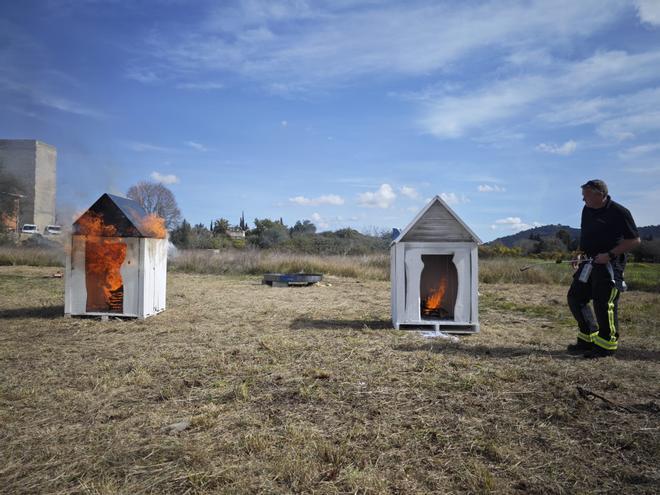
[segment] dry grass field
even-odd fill
[[[16,494],[257,493],[465,493],[571,494],[576,493],[656,493],[660,492],[660,294],[630,291],[621,298],[622,348],[617,356],[589,362],[562,352],[574,338],[573,324],[565,304],[565,285],[480,284],[481,333],[454,341],[423,338],[419,332],[391,330],[389,281],[328,277],[319,285],[306,288],[272,288],[260,284],[259,277],[173,273],[168,278],[168,310],[145,321],[63,318],[63,281],[49,277],[57,268],[0,266],[0,492]]]

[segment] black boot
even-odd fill
[[[583,354],[590,351],[595,347],[594,344],[586,342],[580,339],[578,339],[576,343],[568,345],[566,349],[567,353],[577,355]]]
[[[587,359],[596,359],[611,356],[615,354],[615,350],[607,350],[600,347],[594,344],[591,349],[583,353],[583,357]]]

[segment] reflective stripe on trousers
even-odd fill
[[[618,346],[617,334],[615,316],[615,302],[619,292],[616,287],[612,287],[611,290],[607,305],[607,318],[609,329],[609,338],[605,340],[598,332],[593,338],[593,343],[606,350],[616,350]]]

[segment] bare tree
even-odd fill
[[[137,202],[149,213],[153,213],[164,219],[166,228],[170,230],[178,226],[181,218],[181,213],[179,209],[173,193],[161,183],[142,181],[130,187],[127,193],[127,196]]]

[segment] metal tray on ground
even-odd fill
[[[303,286],[311,285],[319,282],[323,279],[323,274],[293,273],[267,273],[263,275],[262,283],[274,287]]]

